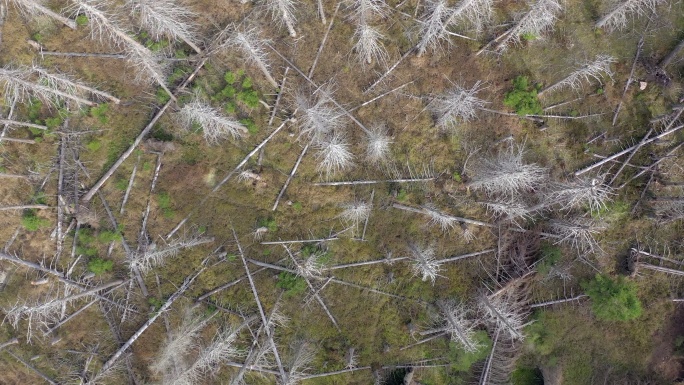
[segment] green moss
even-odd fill
[[[118,231],[114,231],[104,230],[99,232],[100,233],[96,236],[99,242],[108,243],[116,241],[121,241],[122,237],[121,233]]]
[[[547,275],[552,267],[562,258],[562,250],[557,246],[548,242],[544,242],[541,246],[540,253],[540,261],[537,265],[537,272],[541,275]]]
[[[301,211],[303,207],[301,202],[300,202],[296,201],[298,202],[293,202],[292,207],[295,211]]]
[[[45,121],[45,125],[49,128],[47,129],[53,130],[57,128],[63,123],[64,119],[59,116],[55,117],[46,118]]]
[[[155,128],[150,136],[154,139],[165,142],[168,142],[173,141],[174,138],[172,134],[164,130],[163,128],[159,127],[155,127]]]
[[[539,115],[543,113],[543,110],[537,96],[538,91],[536,87],[532,87],[528,85],[528,78],[525,76],[518,76],[513,81],[513,89],[507,93],[504,99],[504,105],[514,109],[517,114],[522,116],[529,115]]]
[[[101,275],[113,269],[113,261],[99,258],[92,258],[88,263],[88,270],[97,275]]]

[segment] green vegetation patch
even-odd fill
[[[505,96],[504,101],[504,105],[513,109],[514,109],[517,114],[522,116],[529,115],[539,115],[543,113],[543,110],[541,104],[538,99],[537,94],[539,90],[539,86],[530,86],[528,78],[522,75],[516,77],[513,81],[513,90],[508,92]]]
[[[34,209],[28,209],[30,210],[25,210],[22,216],[22,225],[26,230],[31,231],[36,231],[42,228],[48,227],[50,223],[48,220],[39,217]]]
[[[99,258],[92,258],[88,263],[88,270],[96,275],[101,275],[112,270],[113,268],[113,261]]]
[[[278,277],[278,280],[276,284],[276,287],[283,289],[285,297],[291,297],[299,295],[305,292],[307,288],[307,285],[304,279],[288,272],[281,272]]]
[[[592,311],[598,319],[610,321],[628,321],[639,317],[642,313],[642,306],[637,296],[635,284],[627,281],[621,276],[616,279],[603,275],[597,274],[592,281],[586,282],[582,285],[586,293],[592,299]]]

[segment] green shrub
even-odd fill
[[[88,270],[96,275],[100,275],[112,270],[113,268],[113,261],[109,260],[105,260],[100,258],[92,258],[88,263]]]
[[[269,231],[270,232],[274,232],[278,230],[278,226],[274,218],[262,218],[257,221],[258,227],[266,227]]]
[[[514,370],[511,376],[511,385],[544,385],[543,375],[539,369],[535,368],[519,367]]]
[[[251,108],[256,108],[259,104],[259,100],[258,93],[251,89],[244,89],[237,94],[237,99],[246,105]]]
[[[236,79],[236,77],[234,73],[230,71],[227,71],[224,75],[224,79],[228,85],[235,83]]]
[[[525,76],[518,76],[513,81],[514,89],[506,94],[504,101],[504,105],[514,109],[517,114],[522,116],[529,115],[539,115],[543,113],[543,110],[537,96],[538,89],[528,85],[528,78]]]
[[[108,116],[106,115],[109,109],[109,105],[105,103],[95,106],[90,108],[89,115],[92,117],[97,119],[101,124],[105,124],[108,123]]]
[[[158,104],[165,104],[170,100],[170,96],[168,94],[163,88],[159,88],[156,92],[155,97]]]
[[[241,121],[239,122],[244,125],[247,129],[250,134],[254,134],[258,133],[258,128],[252,119],[248,118],[247,118],[239,120]]]
[[[285,296],[288,297],[296,296],[305,292],[307,288],[307,285],[304,279],[297,276],[293,274],[286,272],[281,272],[278,277],[278,280],[276,284],[277,287],[285,290]]]
[[[55,117],[46,118],[45,121],[45,125],[49,128],[47,129],[53,130],[57,128],[63,123],[64,119],[60,116]]]
[[[550,270],[562,257],[562,250],[557,246],[547,242],[541,244],[540,255],[541,260],[537,265],[537,272],[542,275],[548,274]]]
[[[89,20],[87,16],[85,15],[78,15],[75,19],[76,24],[79,26],[84,26],[88,24]]]
[[[302,203],[297,201],[298,202],[293,202],[292,207],[295,211],[301,211],[303,207]]]
[[[38,217],[35,210],[29,209],[31,210],[25,210],[22,217],[22,225],[26,230],[31,231],[36,231],[42,228],[49,226],[50,222],[48,220]]]
[[[642,307],[637,295],[636,288],[633,283],[626,281],[623,277],[619,277],[615,280],[607,276],[597,274],[593,280],[582,284],[583,288],[592,301],[592,310],[595,316],[599,319],[610,321],[625,321],[637,318],[642,314]]]
[[[99,242],[108,243],[115,241],[120,241],[122,238],[122,234],[118,231],[114,231],[104,230],[99,233],[97,237]]]
[[[98,140],[96,139],[91,141],[86,144],[86,147],[89,151],[94,152],[98,151],[102,146],[102,143]]]
[[[157,202],[159,207],[162,211],[164,217],[168,218],[172,218],[175,214],[173,209],[170,195],[166,192],[160,192],[157,196]]]

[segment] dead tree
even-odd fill
[[[484,28],[486,23],[491,19],[493,12],[493,0],[463,0],[454,6],[451,14],[445,24],[449,26],[453,24],[458,25],[466,25],[476,33],[480,33]]]
[[[470,89],[464,88],[459,85],[454,85],[454,87],[443,95],[439,96],[431,101],[429,106],[436,118],[436,126],[441,129],[456,129],[460,124],[468,122],[477,118],[477,111],[488,103],[475,95],[481,90],[481,84],[478,80]]]
[[[612,189],[605,181],[606,175],[600,175],[593,178],[577,178],[570,182],[555,184],[550,191],[546,195],[547,204],[558,204],[562,210],[568,211],[572,209],[579,209],[587,206],[591,212],[597,212],[604,208],[614,194]]]
[[[230,360],[240,356],[241,352],[235,345],[238,334],[241,328],[228,329],[218,332],[212,341],[209,345],[201,349],[198,357],[187,369],[168,379],[165,383],[176,385],[192,385],[200,383],[202,378],[216,369],[214,369],[224,361]],[[175,353],[183,353],[181,351]]]
[[[528,12],[524,14],[514,26],[490,42],[477,52],[478,55],[487,50],[490,46],[494,45],[493,51],[501,53],[507,49],[510,44],[520,44],[524,36],[530,36],[536,38],[540,37],[549,30],[551,30],[557,19],[559,14],[563,9],[561,3],[556,0],[538,0],[533,4],[531,4]]]
[[[592,79],[601,83],[606,76],[612,80],[613,73],[610,67],[612,63],[616,63],[616,59],[608,55],[598,55],[593,61],[587,62],[579,68],[571,73],[563,79],[553,84],[538,92],[539,97],[548,92],[556,91],[567,88],[577,92],[581,89],[583,83],[592,81]]]
[[[364,68],[374,62],[381,64],[385,64],[388,58],[388,54],[382,43],[383,36],[378,27],[372,25],[373,22],[387,16],[387,6],[383,0],[356,0],[352,2],[352,10],[349,18],[357,25],[352,39],[355,41],[354,50],[357,54],[358,59],[362,66]]]
[[[184,105],[178,113],[178,119],[184,129],[188,131],[192,131],[198,126],[202,128],[202,132],[207,143],[214,145],[218,144],[222,140],[228,138],[236,139],[248,133],[247,128],[242,124],[236,120],[221,115],[218,110],[198,100],[195,100]]]
[[[111,41],[114,46],[122,48],[128,56],[131,64],[137,71],[137,80],[143,83],[143,84],[152,80],[165,90],[171,99],[175,99],[175,95],[166,87],[165,69],[160,57],[156,55],[147,48],[132,38],[121,21],[107,11],[106,8],[109,4],[108,0],[74,0],[74,14],[83,14],[88,17],[92,38],[102,41],[107,40]]]
[[[467,185],[470,189],[482,191],[488,195],[499,195],[508,197],[512,197],[522,191],[531,191],[536,189],[540,183],[544,181],[547,176],[547,169],[536,164],[527,164],[523,161],[524,149],[522,146],[516,147],[512,145],[500,152],[494,157],[485,158],[479,163],[472,167],[471,182]]]
[[[497,329],[494,335],[492,343],[492,349],[484,364],[478,385],[502,385],[509,384],[511,375],[515,367],[515,362],[520,348],[520,344],[507,336],[505,332],[501,329]]]
[[[138,18],[139,26],[150,33],[155,40],[159,40],[163,38],[171,40],[181,40],[189,46],[199,54],[202,50],[198,47],[195,26],[191,24],[190,20],[197,16],[175,0],[127,0],[127,6],[131,8],[131,13]]]
[[[442,41],[449,42],[449,33],[447,29],[450,18],[453,11],[445,0],[427,0],[425,7],[425,16],[420,25],[420,39],[416,47],[417,56],[423,56],[427,50],[436,50]]]
[[[414,276],[421,276],[422,281],[427,281],[428,279],[434,284],[436,278],[441,275],[438,274],[441,269],[441,263],[436,258],[434,248],[431,247],[421,248],[415,245],[410,245],[409,247],[411,254],[412,264],[411,268]]]
[[[609,12],[596,22],[596,28],[604,28],[610,32],[624,29],[627,25],[629,18],[634,18],[646,15],[651,13],[655,14],[656,8],[664,0],[626,0],[616,6]]]
[[[270,65],[265,48],[265,40],[261,38],[262,31],[255,27],[239,29],[233,26],[231,26],[223,31],[218,39],[225,41],[219,46],[218,50],[225,50],[233,48],[239,50],[247,61],[255,64],[261,71],[268,81],[274,88],[278,88],[278,84],[272,76],[270,72]]]
[[[295,0],[264,0],[264,5],[268,11],[272,15],[273,21],[280,25],[284,24],[286,26],[291,37],[295,38],[297,34],[294,27],[296,20],[294,13],[297,7],[298,2]]]
[[[75,21],[65,17],[58,13],[53,11],[44,5],[38,0],[6,0],[6,3],[10,3],[16,7],[23,15],[32,18],[40,15],[44,15],[60,22],[71,29],[76,29],[77,25]]]
[[[16,329],[19,325],[20,321],[26,320],[27,324],[27,341],[30,341],[34,327],[45,326],[51,323],[58,321],[63,305],[69,305],[80,299],[89,297],[94,295],[98,292],[112,287],[121,285],[124,281],[117,280],[61,298],[50,295],[46,300],[32,301],[19,301],[10,308],[5,309],[6,318],[11,325]]]
[[[136,268],[143,274],[146,274],[156,267],[166,264],[168,260],[178,255],[181,250],[195,247],[204,244],[213,242],[214,238],[204,237],[198,234],[192,234],[187,236],[183,236],[159,246],[155,244],[129,257],[128,263],[131,269]]]
[[[600,232],[602,228],[589,219],[580,218],[576,218],[572,220],[552,220],[549,224],[549,232],[556,234],[561,238],[555,243],[567,243],[581,253],[594,253],[602,251],[594,236]]]
[[[475,337],[476,328],[479,320],[471,318],[473,311],[464,304],[453,301],[438,301],[437,305],[440,313],[439,322],[435,328],[421,332],[420,335],[431,335],[437,333],[445,333],[449,335],[451,340],[457,344],[468,353],[476,352],[482,348],[482,344],[477,341]]]
[[[58,107],[60,103],[64,103],[71,102],[78,106],[93,106],[97,104],[86,97],[90,97],[95,89],[86,85],[70,79],[64,75],[52,74],[41,68],[36,66],[31,67],[21,66],[5,66],[0,69],[0,82],[4,84],[4,96],[9,99],[10,103],[15,100],[19,102],[27,102],[31,96],[36,98],[51,106]]]
[[[481,293],[478,298],[480,307],[487,323],[497,334],[500,331],[505,339],[515,341],[520,341],[524,340],[524,335],[523,330],[527,323],[529,312],[527,293],[524,277],[509,280],[502,288],[497,291],[490,294]]]

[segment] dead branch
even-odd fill
[[[312,142],[308,142],[305,146],[299,156],[294,166],[279,193],[273,207],[272,206],[272,211],[275,211],[277,208],[280,200],[284,194],[299,166],[309,147]]]
[[[289,67],[286,67],[285,71],[284,72],[283,78],[278,88],[279,90],[278,95],[275,102],[269,118],[268,124],[269,128],[272,124],[274,119],[281,99],[283,94],[288,72],[289,72]]]
[[[132,189],[136,174],[138,165],[142,156],[139,155],[135,164],[132,172],[121,204],[120,210],[120,214],[124,214],[125,205],[129,197],[131,189]]]

